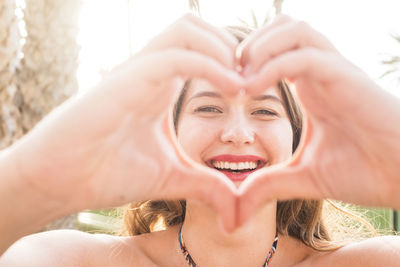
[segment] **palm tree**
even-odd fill
[[[18,27],[18,19],[15,13],[17,6],[15,0],[5,0],[0,2],[0,149],[7,147],[17,139],[22,136],[23,132],[20,126],[21,118],[21,113],[19,108],[21,104],[21,95],[15,84],[15,71],[19,64],[20,40],[21,36]]]
[[[64,1],[60,0],[25,0],[24,18],[26,37],[21,36],[18,23],[21,19],[16,16],[17,7],[16,0],[5,0],[0,2],[0,91],[0,149],[7,147],[24,135],[45,115],[77,90],[76,70],[78,65],[77,61],[79,50],[76,40],[78,29],[78,17],[81,0]],[[25,41],[25,45],[21,49],[21,41]]]
[[[261,24],[260,22],[259,22],[255,13],[253,9],[250,10],[252,19],[251,23],[246,21],[242,18],[238,18],[239,22],[241,23],[247,27],[254,28],[252,29],[257,29],[269,23],[273,20],[273,18],[282,13],[282,7],[284,0],[274,0],[273,4],[272,9],[270,8],[266,11],[265,16]]]
[[[386,76],[390,76],[395,77],[400,83],[400,56],[396,55],[392,55],[394,56],[389,56],[385,59],[381,61],[381,63],[388,67],[388,70],[384,73],[381,75],[381,79],[382,78]],[[392,34],[394,35],[391,35],[394,40],[400,45],[400,35]]]
[[[17,85],[23,97],[23,102],[20,108],[23,114],[22,127],[25,133],[34,126],[42,117],[77,91],[78,86],[76,76],[76,72],[78,64],[79,47],[76,42],[76,38],[78,33],[78,17],[81,4],[81,0],[25,0],[26,4],[24,12],[24,19],[26,26],[27,35],[25,44],[22,50],[24,56],[18,69],[17,78]]]
[[[188,0],[189,8],[189,9],[193,11],[200,16],[200,9],[199,0]]]
[[[278,15],[282,13],[282,5],[284,1],[285,0],[274,0],[273,6],[274,6],[275,11],[275,15]]]

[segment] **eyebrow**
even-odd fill
[[[202,97],[207,97],[222,98],[222,95],[216,92],[208,91],[204,91],[196,94],[189,98],[187,103],[189,103],[192,99]],[[273,95],[260,95],[256,96],[253,96],[252,99],[256,101],[271,100],[272,100],[281,104],[282,106],[283,104],[281,100],[281,99]]]
[[[259,101],[268,100],[266,99],[271,100],[272,100],[281,104],[282,106],[283,104],[280,98],[277,97],[272,95],[260,95],[252,97],[253,100]]]
[[[188,99],[187,103],[189,103],[192,99],[200,97],[207,97],[222,98],[222,95],[216,92],[208,91],[202,91],[204,92],[200,92],[194,95],[190,98]]]

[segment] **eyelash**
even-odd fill
[[[218,113],[223,113],[220,110],[214,107],[208,106],[204,106],[206,107],[200,107],[195,110],[196,114],[198,112],[203,112]]]
[[[196,113],[200,112],[215,113],[222,113],[219,109],[211,106],[206,106],[204,107],[200,107],[195,110]],[[266,115],[277,116],[278,114],[272,111],[263,109],[259,109],[261,110],[257,110],[251,113],[253,115],[259,114],[262,115]]]
[[[255,114],[268,115],[277,116],[277,113],[273,112],[269,110],[268,110],[260,109],[262,110],[257,110],[251,113],[253,114],[251,115]]]

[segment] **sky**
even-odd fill
[[[385,90],[400,98],[400,82],[395,75],[379,78],[388,68],[382,65],[381,61],[388,55],[400,55],[400,44],[392,38],[391,34],[400,34],[400,0],[285,0],[282,9],[284,13],[297,19],[305,21],[328,38],[346,58],[362,69]],[[108,71],[134,54],[157,34],[188,11],[188,0],[84,0],[80,18],[80,32],[77,40],[81,47],[80,64],[78,71],[78,79],[80,91],[92,87],[101,80],[101,74]],[[268,11],[272,12],[272,0],[199,0],[202,18],[215,26],[240,25],[240,19],[250,22],[252,9],[259,21],[263,21]]]

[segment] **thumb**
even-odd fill
[[[297,166],[289,166],[282,164],[272,166],[267,169],[256,172],[247,178],[240,187],[239,190],[238,218],[237,222],[240,227],[246,222],[266,203],[273,200],[283,200],[299,198],[318,198],[319,194],[316,189],[317,188],[310,177],[308,169]]]
[[[194,164],[190,167],[184,167],[180,169],[179,173],[181,185],[180,188],[181,194],[185,194],[189,198],[199,200],[211,208],[217,213],[219,221],[224,231],[231,232],[235,228],[236,222],[236,214],[237,190],[234,184],[222,174],[212,169],[201,166],[198,164]]]

